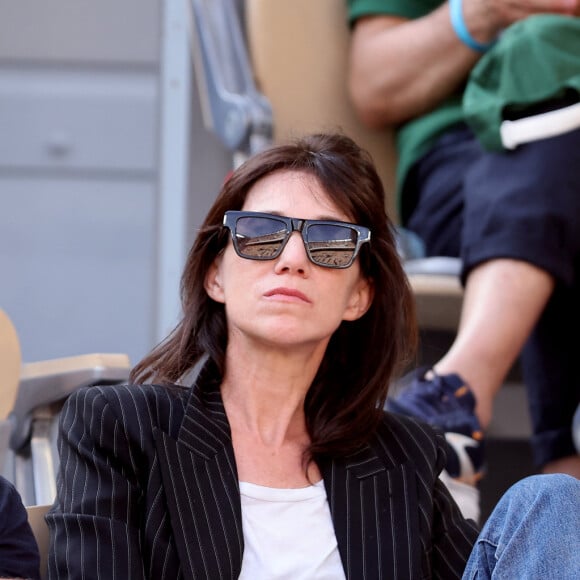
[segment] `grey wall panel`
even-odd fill
[[[157,134],[158,80],[156,72],[130,72],[123,70],[55,70],[51,68],[28,68],[24,70],[8,67],[0,67],[0,168],[14,168],[72,170],[154,172],[157,161]]]
[[[19,179],[2,176],[0,171],[0,304],[12,319],[19,333],[25,362],[95,352],[128,353],[133,363],[145,354],[153,344],[155,224],[155,188],[150,183],[136,181]]]
[[[126,352],[135,363],[172,327],[179,313],[178,285],[184,255],[231,165],[231,156],[202,125],[197,92],[188,86],[189,44],[183,38],[187,4],[162,0],[0,0],[0,305],[12,317],[19,332],[26,362],[98,351]],[[182,68],[176,75],[161,75],[170,68],[169,56],[161,48],[161,34],[174,49],[176,36],[181,39],[177,47]],[[168,112],[180,131],[167,132]],[[170,96],[179,92],[184,110],[178,109]],[[170,3],[177,11],[171,19],[167,13]],[[170,315],[164,317],[164,303],[170,303]],[[167,207],[179,207],[169,217]]]
[[[160,0],[0,0],[0,59],[23,61],[32,61],[92,63],[120,63],[149,64],[159,62],[159,42]]]

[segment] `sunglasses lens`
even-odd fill
[[[253,259],[270,259],[276,257],[285,239],[289,235],[285,222],[268,217],[253,216],[251,217],[241,217],[237,220],[235,230],[235,241],[237,249],[240,255]]]
[[[343,268],[348,266],[352,263],[357,244],[358,234],[356,230],[350,227],[331,224],[313,224],[308,227],[306,235],[307,244],[312,261],[319,265],[328,267]]]

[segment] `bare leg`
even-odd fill
[[[545,306],[554,288],[554,280],[548,273],[526,262],[508,259],[494,259],[477,266],[468,276],[460,325],[457,336],[450,349],[434,368],[440,374],[458,373],[470,386],[477,400],[476,413],[484,429],[488,427],[492,414],[493,400]]]

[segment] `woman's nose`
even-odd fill
[[[277,259],[276,269],[281,271],[287,269],[304,272],[309,265],[309,259],[307,255],[305,246],[302,238],[300,232],[295,231],[291,235],[282,252]]]

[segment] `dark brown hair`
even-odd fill
[[[257,181],[277,171],[288,170],[303,172],[315,177],[334,203],[356,223],[371,229],[371,243],[363,245],[359,257],[362,274],[371,280],[374,288],[374,298],[369,310],[358,320],[341,323],[329,342],[323,361],[306,397],[305,410],[311,445],[307,452],[308,459],[352,452],[369,440],[380,419],[390,382],[408,361],[415,348],[417,338],[413,298],[397,252],[392,223],[386,215],[383,186],[369,155],[346,136],[339,134],[314,134],[287,144],[273,147],[252,157],[236,170],[224,184],[206,218],[189,254],[181,282],[182,319],[170,335],[132,369],[131,378],[134,382],[152,381],[174,383],[206,353],[220,376],[224,375],[225,355],[228,339],[224,305],[211,300],[205,291],[204,283],[209,267],[228,242],[228,232],[222,225],[224,211],[242,209],[249,190]]]

